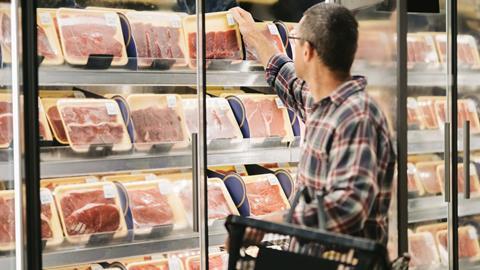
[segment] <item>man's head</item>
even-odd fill
[[[348,9],[336,4],[332,4],[320,3],[309,8],[305,13],[299,24],[292,35],[298,38],[295,42],[295,63],[297,75],[304,80],[311,65],[316,63],[330,71],[339,79],[344,79],[350,75],[350,71],[355,55],[357,47],[358,35],[358,24],[354,16]]]

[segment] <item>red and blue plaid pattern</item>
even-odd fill
[[[298,112],[306,127],[301,159],[298,166],[297,190],[306,186],[311,192],[323,191],[325,195],[323,205],[327,230],[376,240],[386,244],[388,233],[388,211],[391,198],[392,184],[396,158],[386,119],[379,107],[364,91],[368,81],[363,77],[357,75],[339,87],[334,93],[318,102],[315,102],[305,82],[296,77],[293,61],[286,56],[280,54],[272,57],[266,70],[266,79],[286,105],[291,109]],[[318,206],[316,199],[308,203],[302,200],[296,209],[293,220],[299,224],[312,227],[318,226],[317,214]]]

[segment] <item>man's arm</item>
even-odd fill
[[[325,193],[322,212],[325,213],[326,229],[330,231],[347,234],[351,234],[362,230],[371,210],[379,190],[377,182],[377,157],[376,150],[377,136],[375,127],[369,120],[365,119],[355,123],[349,124],[343,127],[339,127],[330,152],[328,161],[329,171],[324,189]],[[318,224],[317,215],[318,205],[317,199],[308,204],[305,204],[297,210],[294,216],[294,221],[304,225],[316,227]]]
[[[260,63],[265,67],[267,81],[286,105],[288,107],[299,114],[304,122],[306,118],[305,108],[308,103],[308,99],[311,98],[305,83],[296,76],[293,62],[288,56],[280,53],[275,45],[255,27],[254,21],[250,13],[238,7],[229,10],[239,25],[240,30],[242,34],[244,42],[256,50]]]

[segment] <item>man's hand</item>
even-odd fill
[[[240,31],[243,37],[244,42],[250,47],[254,48],[260,61],[264,67],[266,67],[271,57],[280,52],[276,47],[271,40],[264,36],[262,32],[256,28],[254,20],[251,14],[239,7],[236,7],[229,10],[229,11],[239,25]]]

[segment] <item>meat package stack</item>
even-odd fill
[[[480,68],[480,58],[475,38],[469,35],[459,35],[457,38],[458,62],[459,68],[464,69],[476,69]],[[446,62],[447,38],[446,34],[436,34],[434,35],[441,61],[444,65]]]
[[[12,111],[11,96],[6,94],[0,94],[0,149],[9,147],[12,140],[12,136],[13,132],[12,127],[13,122],[12,121],[13,118]]]
[[[409,34],[407,38],[408,59],[407,63],[407,67],[410,69],[417,68],[415,69],[420,69],[439,68],[440,61],[437,52],[435,45],[435,41],[432,35],[424,34]]]
[[[53,17],[51,10],[45,9],[37,9],[37,24],[38,54],[44,57],[43,64],[50,65],[58,65],[63,64],[64,60],[62,50],[59,39],[57,33],[56,24]]]

